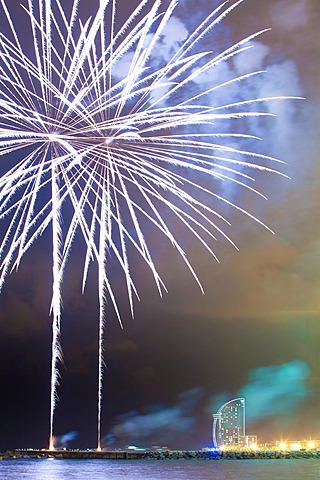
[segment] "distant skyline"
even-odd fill
[[[258,145],[260,152],[278,157],[288,164],[280,168],[291,180],[268,174],[257,173],[256,187],[269,198],[267,202],[240,189],[221,186],[222,190],[268,225],[275,235],[235,211],[226,213],[232,224],[229,232],[240,250],[235,250],[222,239],[215,243],[220,264],[213,261],[200,245],[181,231],[182,242],[204,286],[204,297],[174,250],[154,235],[155,254],[169,293],[160,299],[149,273],[137,258],[134,265],[141,301],[135,305],[135,320],[131,319],[126,297],[122,292],[123,280],[114,266],[112,274],[119,293],[124,329],[120,329],[110,305],[107,322],[105,392],[102,425],[105,445],[116,446],[134,443],[143,446],[159,444],[175,448],[202,448],[211,444],[212,414],[229,398],[245,397],[247,406],[247,429],[266,442],[283,435],[289,438],[320,438],[320,363],[319,265],[320,261],[319,182],[320,165],[319,106],[320,5],[317,0],[245,0],[208,38],[208,49],[239,39],[262,28],[271,27],[240,60],[215,72],[219,81],[247,67],[268,71],[254,84],[240,87],[231,95],[244,95],[254,88],[253,95],[287,94],[307,97],[304,101],[274,102],[273,109],[278,116],[264,124],[248,122],[248,130],[264,138]],[[49,314],[51,294],[51,264],[48,255],[50,235],[46,232],[25,256],[18,273],[14,272],[9,276],[0,296],[0,451],[12,447],[46,447],[48,442],[51,321]],[[83,246],[79,238],[75,243],[66,272],[63,299],[62,338],[65,368],[62,373],[56,417],[56,433],[60,438],[69,433],[69,447],[94,447],[96,442],[97,321],[98,317],[97,293],[94,287],[96,271],[91,272],[86,292],[81,296],[81,269],[77,253]],[[175,14],[177,36],[182,28],[190,31],[192,22],[207,14],[220,1],[198,0],[196,13],[193,0],[181,0]],[[127,16],[125,0],[119,0],[119,18]],[[159,54],[165,56],[174,39],[170,38]],[[225,101],[227,90],[216,101]],[[84,0],[80,9],[87,10]],[[207,85],[212,79],[202,78]]]

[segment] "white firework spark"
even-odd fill
[[[229,180],[252,191],[250,169],[276,171],[265,164],[274,158],[230,148],[227,141],[251,137],[244,133],[219,133],[215,124],[221,119],[227,120],[268,114],[252,108],[253,103],[266,100],[258,99],[215,107],[205,102],[207,97],[222,85],[196,91],[198,77],[250,47],[250,42],[259,32],[217,54],[201,49],[201,39],[243,0],[228,6],[226,1],[207,17],[179,46],[167,63],[151,61],[178,0],[172,0],[163,8],[161,0],[142,0],[123,26],[116,31],[116,0],[100,0],[95,14],[83,23],[78,14],[80,0],[74,0],[69,10],[64,9],[62,0],[27,0],[22,8],[30,26],[30,43],[22,43],[9,0],[0,0],[2,7],[2,21],[7,24],[0,34],[0,153],[4,172],[0,180],[0,218],[10,219],[0,247],[0,288],[11,270],[18,267],[24,254],[41,234],[50,226],[52,233],[53,290],[51,311],[53,320],[50,432],[50,448],[53,448],[53,424],[59,380],[59,365],[62,360],[60,337],[62,280],[67,260],[76,234],[80,232],[86,243],[83,277],[84,290],[90,262],[94,260],[98,266],[98,285],[100,305],[98,399],[98,448],[100,448],[105,308],[108,298],[122,322],[108,273],[107,262],[110,254],[116,258],[124,274],[132,313],[134,297],[138,295],[131,274],[127,250],[131,243],[151,270],[160,295],[166,289],[154,262],[142,224],[146,221],[161,231],[176,249],[201,288],[201,283],[161,210],[162,206],[189,230],[215,258],[211,245],[215,230],[227,238],[214,219],[226,221],[211,205],[216,199],[242,211],[240,207],[221,197],[210,189],[201,179]],[[117,71],[122,62],[129,57],[130,65],[125,78],[119,78]],[[225,82],[230,84],[262,72],[254,72]],[[190,179],[189,172],[195,172],[198,181]],[[72,206],[71,218],[65,214]]]

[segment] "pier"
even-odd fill
[[[5,453],[12,458],[45,458],[68,459],[98,459],[131,460],[142,459],[145,455],[145,451],[138,451],[134,450],[130,451],[124,450],[114,450],[110,451],[104,450],[100,451],[94,450],[54,450],[40,449],[42,450],[34,449],[20,449]]]

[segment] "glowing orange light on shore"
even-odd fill
[[[291,450],[297,451],[301,450],[302,446],[301,447],[301,443],[292,443],[290,447],[291,447]]]

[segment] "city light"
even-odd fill
[[[298,451],[302,449],[301,443],[291,443],[290,446],[290,450],[294,451]]]

